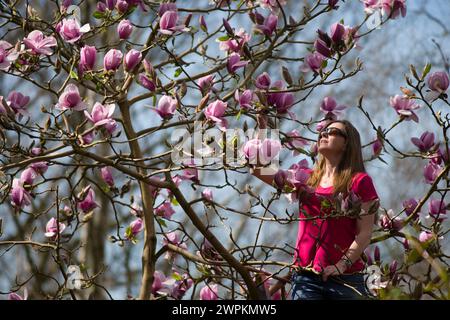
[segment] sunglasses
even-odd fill
[[[329,136],[336,136],[338,135],[344,137],[345,139],[347,138],[347,134],[340,129],[335,127],[328,127],[319,132],[319,140],[323,137],[327,138]]]

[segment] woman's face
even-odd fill
[[[324,155],[340,155],[344,153],[346,146],[347,138],[343,136],[347,135],[344,123],[336,122],[332,123],[324,129],[319,133],[318,148],[318,152]]]

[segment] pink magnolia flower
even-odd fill
[[[433,237],[433,233],[431,233],[427,231],[422,231],[419,236],[419,241],[423,243],[428,241],[432,239]]]
[[[183,161],[182,164],[186,167],[183,171],[183,174],[178,176],[179,180],[180,179],[178,183],[182,180],[190,180],[194,182],[199,182],[198,174],[198,170],[196,166],[195,162],[192,158],[188,161]],[[177,183],[175,180],[173,181]]]
[[[207,93],[211,88],[213,84],[213,79],[214,81],[215,76],[211,75],[207,75],[198,79],[197,84],[203,94]]]
[[[240,28],[239,31],[235,32],[235,39],[230,39],[223,41],[217,40],[220,42],[219,45],[219,49],[225,51],[239,53],[241,52],[245,44],[249,42],[251,38],[251,36],[245,32],[244,28]]]
[[[95,195],[94,191],[91,187],[90,185],[89,185],[82,190],[81,194],[85,196],[83,200],[82,200],[78,203],[78,207],[85,213],[87,213],[92,210],[99,206],[95,201]]]
[[[268,37],[270,37],[276,29],[278,21],[278,17],[277,16],[273,14],[269,14],[264,20],[263,24],[257,25],[257,27],[255,28]]]
[[[413,198],[406,200],[402,204],[405,210],[405,213],[409,216],[413,213],[415,209],[418,205],[418,201]],[[416,213],[415,218],[419,217],[418,216],[418,213]]]
[[[121,13],[125,13],[128,9],[131,3],[127,2],[131,0],[117,0],[116,7],[120,14]]]
[[[155,71],[152,65],[148,60],[144,58],[143,63],[144,69],[146,74],[152,77],[155,76]]]
[[[110,167],[102,167],[100,171],[101,171],[101,176],[104,182],[110,186],[110,187],[114,186],[114,180],[112,174],[112,172]]]
[[[241,61],[241,56],[237,53],[232,53],[232,54],[228,56],[227,67],[228,72],[233,73],[235,73],[238,69],[246,66],[249,62],[250,61]]]
[[[290,92],[270,92],[267,96],[267,100],[268,104],[276,107],[278,113],[288,113],[293,120],[295,120],[295,114],[287,110],[292,107],[294,102],[294,95]],[[281,91],[286,90],[286,86],[282,80],[276,80],[271,86],[272,89]]]
[[[21,93],[16,91],[13,91],[9,93],[7,100],[7,102],[9,106],[16,114],[27,115],[28,113],[25,108],[25,106],[29,103],[30,99],[30,97],[29,96],[25,96]]]
[[[250,164],[256,164],[260,163],[264,165],[268,164],[268,163],[278,155],[281,149],[281,144],[279,140],[271,139],[267,138],[263,140],[253,139],[248,141],[244,144],[243,149],[244,156],[247,158]]]
[[[175,231],[166,234],[162,241],[162,244],[165,245],[171,244],[176,246],[184,250],[187,250],[187,246],[184,242],[180,241],[178,233]],[[171,251],[167,251],[166,256],[165,254],[165,259],[170,260],[174,257],[174,253]]]
[[[141,85],[145,88],[152,92],[156,90],[156,86],[154,82],[148,77],[143,73],[140,73],[138,77],[138,80]]]
[[[94,66],[95,66],[96,58],[97,51],[95,46],[91,46],[85,45],[80,51],[79,69],[82,75],[85,71],[92,70],[93,70]]]
[[[41,147],[33,147],[31,150],[31,154],[34,156],[40,155],[42,152],[43,151]]]
[[[51,218],[46,225],[46,231],[45,236],[49,238],[53,238],[57,236],[58,234],[58,227],[59,229],[59,234],[60,234],[65,230],[66,226],[64,223],[58,223],[58,222],[55,218]]]
[[[158,102],[158,104],[157,108],[151,108],[154,110],[158,113],[160,117],[164,119],[168,119],[172,118],[175,112],[178,105],[178,103],[177,99],[171,97],[166,95],[163,95]]]
[[[105,3],[103,2],[98,2],[96,6],[96,11],[103,13],[105,13],[108,8],[107,7]]]
[[[161,18],[162,17],[164,13],[168,11],[172,11],[177,12],[177,7],[176,3],[161,3],[158,12],[158,14]]]
[[[344,38],[344,37],[346,30],[344,26],[340,23],[334,23],[331,27],[331,39],[334,43],[338,43],[342,41]]]
[[[271,79],[268,73],[266,72],[264,72],[256,78],[255,86],[260,89],[268,90],[270,87],[271,83]]]
[[[58,100],[58,102],[55,106],[56,109],[63,110],[68,110],[66,109],[72,110],[81,111],[87,108],[86,104],[82,101],[79,91],[77,86],[73,84],[69,84],[61,95]]]
[[[305,58],[305,63],[302,65],[300,70],[303,72],[307,72],[312,71],[315,73],[319,73],[317,72],[322,68],[322,64],[325,59],[324,56],[317,52],[313,52],[315,53],[308,54]]]
[[[390,98],[390,103],[391,105],[401,117],[405,118],[405,120],[412,120],[418,123],[418,117],[413,111],[421,107],[416,103],[410,99],[406,96],[395,95],[395,96]]]
[[[436,179],[442,170],[443,168],[440,166],[432,162],[429,162],[424,168],[424,172],[425,182],[429,184],[433,184]]]
[[[155,294],[159,294],[159,292],[163,287],[163,282],[167,281],[165,275],[161,272],[157,270],[154,273],[154,280],[152,286],[152,294],[157,295]]]
[[[37,173],[31,166],[23,171],[20,178],[20,182],[27,185],[32,185],[34,180],[37,176]]]
[[[446,208],[447,206],[442,199],[431,199],[429,203],[429,213],[431,217],[435,218],[439,218],[440,215],[445,215],[447,210]]]
[[[320,109],[324,114],[325,112],[325,117],[328,118],[334,119],[338,117],[343,111],[346,107],[347,106],[341,105],[337,105],[337,103],[333,97],[325,97],[323,101],[322,102]]]
[[[90,131],[90,132],[79,137],[79,140],[82,145],[86,145],[91,144],[94,140],[95,136],[93,131]]]
[[[300,152],[296,148],[301,149],[310,143],[307,140],[301,137],[297,129],[294,129],[286,133],[286,136],[290,139],[284,144],[287,146],[293,149],[293,155],[296,156],[300,154]]]
[[[251,104],[255,96],[253,92],[251,90],[247,89],[240,95],[239,94],[239,90],[236,90],[234,95],[235,99],[241,107],[241,108],[245,109],[249,109],[253,106]]]
[[[220,130],[224,130],[226,129],[228,124],[226,119],[222,117],[225,115],[225,111],[227,107],[227,103],[220,100],[216,100],[208,105],[204,110],[204,113],[207,119],[214,121],[218,125]]]
[[[434,138],[435,139],[434,133],[432,133],[427,131],[422,134],[420,138],[415,137],[411,138],[412,143],[416,146],[418,147],[421,152],[426,152],[430,150],[435,144]]]
[[[213,193],[211,189],[207,188],[203,190],[202,193],[201,193],[203,197],[210,201],[213,201]]]
[[[407,10],[406,5],[406,0],[381,0],[381,6],[383,14],[384,14],[391,17],[389,18],[395,19],[400,16],[405,17],[406,15]]]
[[[374,253],[374,261],[377,263],[379,263],[381,259],[380,248],[377,246],[375,246]]]
[[[205,19],[203,15],[202,14],[199,18],[199,25],[202,31],[203,30],[205,32],[209,31],[208,30],[207,25]]]
[[[395,215],[392,209],[389,209],[386,215],[383,215],[380,221],[380,224],[383,229],[388,230],[400,230],[403,226],[403,222],[400,218],[396,217],[397,218],[391,218]]]
[[[13,178],[12,188],[10,194],[11,199],[11,203],[14,207],[18,208],[22,208],[31,204],[31,197],[30,193],[26,190],[24,189],[23,185],[23,181],[20,180],[15,178],[14,180]]]
[[[73,0],[63,0],[61,6],[62,12],[65,12],[72,4],[73,6]]]
[[[433,73],[429,75],[428,80],[428,86],[431,90],[436,91],[442,93],[446,92],[450,84],[450,82],[449,77],[447,73],[443,71],[439,71]]]
[[[380,0],[361,0],[363,3],[365,8],[364,10],[366,13],[371,14],[377,9],[381,8],[381,4]]]
[[[206,285],[201,289],[199,294],[200,296],[200,300],[217,300],[218,298],[218,285],[216,284],[210,284]]]
[[[433,163],[440,164],[441,164],[443,160],[444,163],[448,163],[450,158],[449,156],[450,154],[450,146],[447,150],[446,152],[445,147],[446,146],[441,146],[443,147],[439,148],[432,159]]]
[[[55,38],[51,36],[46,37],[40,30],[35,30],[29,33],[27,37],[23,39],[23,41],[26,47],[31,50],[32,53],[37,54],[51,55],[53,51],[49,48],[56,46],[57,42]]]
[[[125,236],[128,240],[134,240],[137,234],[141,232],[143,229],[144,228],[143,221],[141,218],[137,218],[137,219],[130,223],[130,224],[126,231]]]
[[[272,11],[279,9],[279,5],[283,6],[284,5],[286,4],[286,0],[258,0],[256,1],[261,7],[262,8],[269,9]]]
[[[8,300],[27,300],[28,298],[28,291],[25,287],[23,297],[18,294],[13,292],[8,295]]]
[[[59,33],[64,40],[70,43],[74,43],[78,41],[84,33],[89,32],[90,28],[89,24],[86,24],[81,27],[77,19],[73,18],[68,18],[62,20],[61,24],[58,29],[59,29]]]
[[[135,216],[138,217],[142,217],[143,215],[143,210],[142,206],[137,203],[138,202],[134,202],[131,204],[131,208],[130,213]]]
[[[116,130],[117,126],[116,121],[111,118],[113,114],[115,109],[115,105],[111,104],[103,105],[98,102],[96,102],[90,115],[85,109],[84,113],[87,119],[94,124],[95,127],[104,126],[109,133],[111,134]]]
[[[125,19],[123,21],[122,19],[118,25],[117,30],[120,39],[128,39],[131,34],[133,30],[133,26],[131,24],[129,20]]]
[[[321,39],[317,39],[314,43],[314,47],[318,53],[322,55],[325,58],[329,58],[332,56],[332,52],[330,48],[326,43],[326,42]]]
[[[160,32],[167,35],[171,35],[177,31],[189,31],[189,29],[184,26],[180,25],[177,24],[179,19],[179,16],[177,12],[178,11],[174,11],[170,10],[165,12],[164,13],[161,17],[159,24],[160,25],[159,32]]]
[[[171,244],[177,245],[177,246],[181,244],[178,233],[175,231],[167,233],[163,239],[163,244],[165,245],[170,243]]]
[[[372,152],[375,157],[379,156],[381,153],[383,146],[382,142],[378,139],[376,139],[374,143],[372,145]]]
[[[194,281],[190,278],[188,274],[185,274],[181,275],[177,272],[174,272],[174,276],[171,278],[163,282],[164,290],[164,292],[166,292],[172,297],[175,299],[182,299],[186,292],[193,285]],[[179,279],[181,280],[175,280],[175,278]]]
[[[278,189],[282,190],[284,187],[287,181],[287,173],[285,170],[279,169],[275,175],[274,176],[274,182]]]
[[[158,216],[160,216],[166,219],[171,219],[172,216],[175,212],[170,202],[171,201],[164,201],[163,203],[154,209],[154,213]]]
[[[108,9],[112,11],[112,9],[113,11],[116,5],[117,1],[118,0],[106,0],[105,3],[106,1],[106,5]]]
[[[48,163],[44,161],[39,161],[41,162],[36,162],[31,164],[30,166],[36,173],[43,174],[47,171],[48,167]]]
[[[310,172],[306,170],[305,166],[307,166],[307,163],[301,163],[303,164],[299,164],[291,166],[287,171],[287,182],[289,182],[294,188],[299,189],[308,189],[307,186],[307,182],[310,176]]]
[[[124,60],[124,67],[126,71],[132,71],[140,62],[142,58],[142,54],[140,51],[133,49],[132,49],[125,55]]]
[[[293,93],[289,92],[280,92],[278,93],[273,93],[269,94],[268,101],[273,101],[273,104],[276,108],[278,113],[283,113],[288,112],[292,119],[295,119],[295,115],[287,110],[293,106],[295,97],[294,97]],[[284,88],[280,89],[284,91]]]
[[[11,63],[15,61],[19,55],[14,49],[14,48],[11,44],[6,41],[2,40],[0,40],[0,70],[7,71],[10,67]]]
[[[121,63],[123,56],[123,55],[119,50],[115,49],[110,49],[105,56],[104,59],[103,66],[104,64],[104,69],[108,71],[110,70],[114,70],[118,69]]]
[[[328,0],[328,4],[331,8],[332,9],[336,10],[340,7],[336,5],[339,1],[340,0]]]

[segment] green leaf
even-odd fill
[[[431,65],[432,64],[428,63],[424,66],[424,68],[422,72],[422,81],[430,71],[431,69]]]
[[[157,218],[157,220],[160,224],[162,226],[167,228],[166,222],[163,220],[165,219]]]
[[[126,229],[125,234],[127,238],[131,238],[132,236],[132,231],[130,226],[129,225]]]
[[[236,116],[236,120],[240,120],[238,119],[240,118],[242,113],[242,109],[241,109]]]
[[[231,38],[227,35],[226,35],[219,37],[218,40],[221,41],[226,41],[230,39]]]
[[[175,197],[174,196],[171,200],[171,203],[176,206],[180,205],[179,204],[179,203]]]
[[[175,71],[174,76],[176,78],[182,73],[182,69],[181,68],[177,68]]]
[[[104,18],[104,13],[97,11],[96,10],[93,14],[93,17],[97,19],[101,19]]]
[[[173,278],[178,281],[182,281],[183,279],[181,275],[175,273],[172,275],[172,279]]]
[[[77,74],[74,70],[71,70],[70,73],[70,78],[77,80],[79,80],[79,78]]]

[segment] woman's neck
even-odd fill
[[[334,176],[337,171],[340,159],[336,158],[325,158],[325,169],[323,177],[330,179]]]

